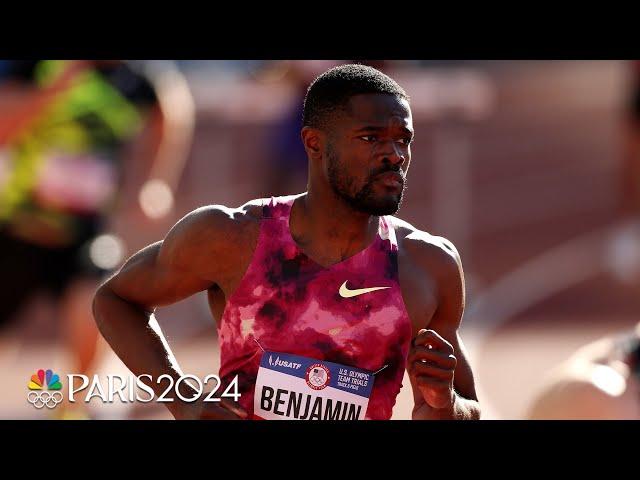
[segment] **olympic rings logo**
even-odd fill
[[[53,392],[45,391],[30,391],[27,396],[28,400],[35,408],[40,409],[46,406],[47,408],[52,409],[56,407],[63,400],[63,396],[61,392],[57,391]]]

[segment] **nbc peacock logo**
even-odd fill
[[[60,391],[62,387],[59,376],[49,369],[45,370],[39,369],[36,374],[32,375],[28,384],[29,392],[27,396],[28,400],[35,408],[40,409],[44,407],[51,409],[55,408],[63,400],[63,396]]]

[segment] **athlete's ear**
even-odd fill
[[[304,126],[301,132],[301,138],[308,157],[314,160],[322,156],[324,134],[319,129],[307,126]]]

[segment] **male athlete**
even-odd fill
[[[176,419],[297,418],[355,418],[346,408],[348,394],[333,383],[340,379],[343,386],[353,378],[351,389],[374,385],[366,395],[366,408],[358,418],[389,419],[406,369],[409,374],[414,398],[413,419],[478,419],[480,415],[472,373],[458,331],[464,308],[464,279],[458,251],[446,239],[428,234],[393,216],[401,204],[409,164],[413,128],[408,96],[394,80],[375,69],[360,65],[341,65],[321,74],[309,87],[305,101],[301,138],[309,160],[308,191],[297,195],[253,200],[236,209],[218,205],[199,208],[181,219],[164,238],[135,254],[95,293],[94,313],[99,329],[112,348],[135,375],[149,374],[154,380],[165,373],[177,380],[182,373],[163,336],[148,326],[153,310],[206,289],[213,316],[217,319],[221,356],[221,392],[236,379],[240,396],[237,404],[224,397],[220,403],[177,401],[166,404]],[[305,361],[310,368],[323,368],[333,388],[315,384],[314,403],[278,380],[283,376],[304,384],[304,379],[267,370],[274,384],[257,386],[269,365],[295,373]],[[195,394],[183,381],[179,384],[183,397]],[[150,385],[159,396],[166,388],[166,383]]]

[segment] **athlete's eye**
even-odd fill
[[[412,138],[410,138],[406,137],[399,140],[399,142],[406,146],[409,146],[412,142]]]
[[[367,142],[374,142],[376,141],[378,137],[375,135],[365,135],[358,138],[362,139]]]

